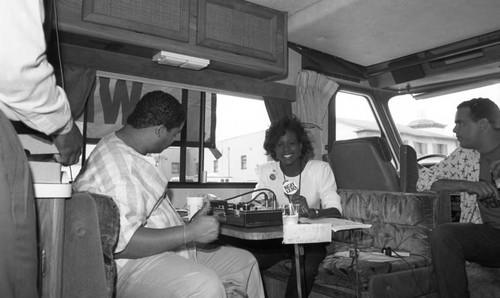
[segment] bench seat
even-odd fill
[[[431,261],[429,236],[437,222],[437,204],[438,196],[434,193],[409,193],[342,189],[338,191],[341,198],[344,217],[355,221],[371,224],[373,228],[353,231],[345,231],[334,233],[332,242],[327,246],[327,256],[320,266],[313,291],[320,291],[327,296],[336,295],[348,297],[356,297],[358,290],[362,296],[368,296],[370,280],[375,276],[403,271],[410,272],[418,268],[430,268]],[[354,247],[355,241],[360,251],[369,251],[380,252],[382,248],[391,247],[392,250],[411,253],[409,257],[391,258],[382,262],[377,262],[359,256],[357,266],[346,253],[349,249]],[[285,260],[262,272],[266,279],[272,276],[286,279],[290,267]]]

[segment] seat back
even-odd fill
[[[395,168],[391,162],[392,159],[387,141],[380,137],[367,137],[347,140],[335,141],[328,156],[328,161],[332,167],[336,180],[339,189],[381,190],[382,191],[400,191],[400,178]]]
[[[417,156],[416,152],[414,148],[408,145],[404,144],[400,146],[400,188],[402,192],[417,192],[416,186],[418,178]]]
[[[111,197],[83,192],[73,193],[72,198],[65,202],[65,221],[62,278],[62,297],[68,298],[93,297],[115,297],[116,267],[113,254],[118,240],[119,228],[119,210]]]

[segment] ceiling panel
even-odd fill
[[[479,35],[500,30],[500,0],[494,0],[324,0],[320,1],[284,0],[249,0],[255,3],[275,9],[288,12],[289,16],[288,37],[289,41],[315,49],[363,66],[369,66]]]

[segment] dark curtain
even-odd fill
[[[58,85],[63,86],[69,102],[73,119],[78,119],[83,114],[86,103],[90,95],[96,80],[96,69],[90,69],[79,66],[66,63],[63,67],[64,77],[64,84],[61,84],[60,74],[56,71],[55,71],[58,82]]]
[[[265,104],[265,106],[271,122],[277,121],[285,116],[289,116],[292,115],[292,108],[291,101],[278,98],[268,97],[263,97]]]

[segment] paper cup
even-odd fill
[[[188,219],[190,220],[192,217],[198,210],[203,208],[203,197],[187,197],[186,199],[187,203],[187,207],[186,208],[188,212]]]
[[[298,210],[291,204],[283,206],[283,212],[282,217],[283,225],[294,224],[298,224]]]

